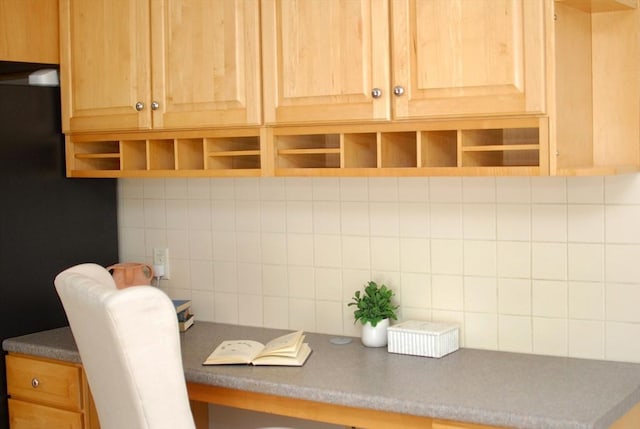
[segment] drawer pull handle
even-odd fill
[[[31,382],[31,384],[33,388],[37,388],[38,387],[40,383],[38,379],[37,378],[33,378]]]

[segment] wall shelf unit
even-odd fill
[[[73,135],[67,137],[67,173],[69,177],[192,177],[245,176],[406,176],[441,175],[546,175],[549,171],[548,148],[548,120],[544,117],[523,117],[468,120],[314,126],[284,127],[270,127],[251,129],[158,133],[133,133],[114,135]]]
[[[548,174],[548,122],[546,118],[530,117],[436,122],[406,123],[367,125],[307,127],[278,127],[269,129],[269,144],[273,146],[274,166],[273,175],[280,176],[332,175],[337,176],[367,176],[462,175],[533,175]]]
[[[219,130],[206,132],[132,133],[117,135],[73,135],[67,137],[67,176],[74,177],[175,177],[205,176],[209,177],[224,176],[258,176],[262,174],[262,157],[264,152],[261,147],[260,129],[242,129],[240,130]]]

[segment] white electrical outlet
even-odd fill
[[[153,248],[153,264],[157,273],[162,275],[158,276],[165,279],[170,279],[169,260],[169,248]]]

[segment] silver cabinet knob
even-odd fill
[[[135,105],[135,109],[138,111],[140,111],[144,109],[144,103],[142,102],[137,102]]]
[[[153,101],[151,104],[151,109],[153,110],[157,110],[159,107],[159,103],[157,101]]]
[[[394,95],[398,96],[402,96],[403,95],[405,91],[404,87],[400,86],[395,86],[393,90]]]
[[[373,88],[371,92],[372,97],[376,99],[381,97],[382,95],[382,90],[379,88]]]
[[[40,383],[38,379],[34,377],[31,382],[31,384],[33,388],[37,388],[38,387]]]

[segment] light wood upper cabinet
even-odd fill
[[[159,108],[153,111],[153,127],[167,129],[213,127],[229,125],[257,125],[261,123],[260,23],[258,0],[229,0],[221,1],[199,0],[152,0],[152,47],[153,99],[160,103]]]
[[[61,0],[63,116],[67,133],[67,167],[69,177],[102,177],[347,175],[364,176],[449,175],[579,175],[612,174],[640,170],[640,10],[633,0],[147,0]],[[139,113],[134,109],[137,101],[145,105]]]
[[[1,0],[0,5],[0,61],[12,61],[54,64],[59,64],[59,55],[58,4],[57,0]]]
[[[259,11],[257,1],[230,0],[222,2],[174,0],[153,0],[149,2],[121,0],[61,0],[61,30],[64,35],[61,45],[61,70],[63,90],[63,128],[65,132],[142,130],[149,129],[181,129],[235,125],[255,125],[261,122],[260,94]]]
[[[263,0],[263,37],[265,92],[265,119],[267,123],[293,123],[319,121],[379,120],[436,117],[538,113],[545,110],[544,73],[544,2],[521,0],[433,0],[291,1]]]
[[[391,33],[392,69],[393,100],[393,116],[397,119],[420,117],[445,117],[453,115],[494,115],[545,112],[544,74],[544,2],[524,0],[391,0],[392,29]]]
[[[130,129],[147,129],[151,127],[150,114],[141,113],[136,110],[136,103],[150,104],[151,91],[149,22],[150,18],[148,4],[144,2],[124,0],[60,0],[61,34],[61,73],[63,132],[76,131]]]
[[[388,97],[372,97],[374,87],[387,92],[389,81],[388,0],[320,0],[316,1],[300,0],[285,1],[263,0],[262,5],[264,88],[265,123],[295,123],[304,122],[385,120],[390,118],[389,110],[390,102]]]
[[[550,51],[553,82],[548,86],[553,95],[550,99],[550,126],[552,133],[550,141],[550,174],[573,175],[611,174],[638,171],[640,164],[640,72],[640,11],[633,1],[622,0],[608,1],[587,1],[568,0],[555,2],[553,42]]]

